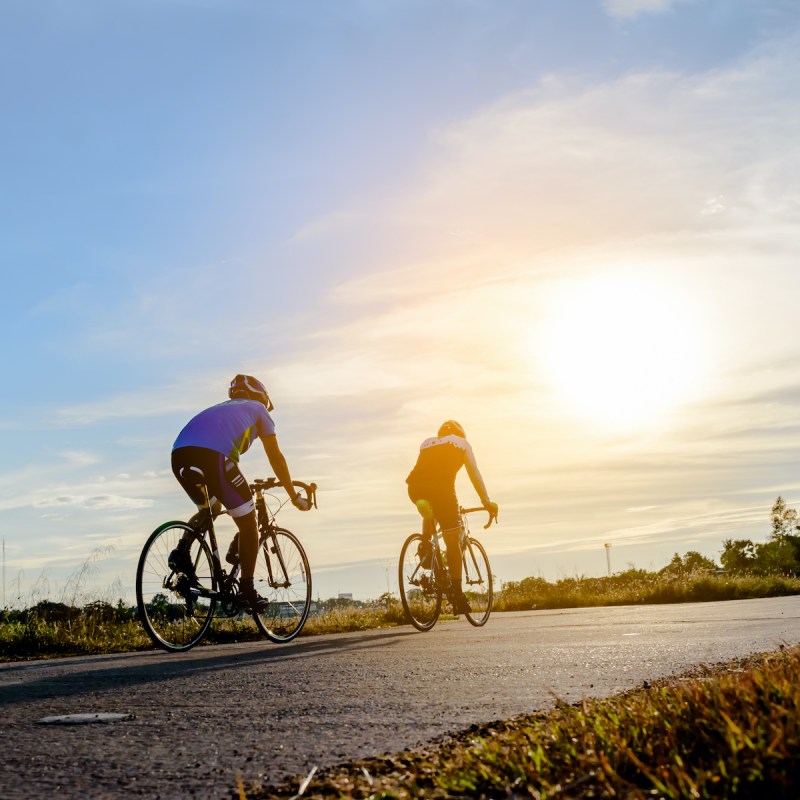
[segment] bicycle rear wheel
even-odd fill
[[[269,600],[269,605],[263,612],[253,615],[257,625],[266,637],[274,642],[288,642],[300,633],[308,617],[311,605],[312,587],[310,568],[305,551],[296,536],[287,530],[276,528],[265,538],[260,547],[255,572],[255,586],[260,595]]]
[[[493,599],[493,588],[491,570],[487,555],[482,545],[475,538],[469,537],[463,555],[463,577],[462,586],[471,608],[470,612],[465,614],[466,618],[472,625],[479,627],[485,624],[488,619],[492,609]]]
[[[420,559],[419,548],[424,539],[421,534],[415,533],[408,537],[401,548],[398,577],[402,604],[407,617],[413,626],[423,632],[431,629],[437,621],[442,606],[442,590],[435,580],[432,570],[434,553],[424,557],[424,565]]]
[[[136,592],[139,618],[146,632],[157,646],[171,652],[187,651],[202,639],[213,619],[216,601],[196,594],[199,588],[216,590],[216,583],[211,554],[206,542],[185,522],[168,522],[156,529],[147,540],[140,557],[136,577]],[[194,535],[188,551],[194,575],[174,572],[168,565],[168,556],[187,531]]]

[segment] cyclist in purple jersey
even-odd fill
[[[204,410],[191,419],[178,435],[172,450],[172,470],[180,484],[202,513],[206,507],[206,499],[200,484],[205,483],[212,512],[216,517],[224,505],[239,530],[228,554],[228,561],[240,560],[242,593],[253,611],[262,611],[268,602],[259,596],[254,587],[254,576],[258,547],[258,532],[254,500],[247,481],[238,469],[239,456],[248,450],[254,439],[260,439],[273,470],[296,508],[304,511],[309,509],[308,501],[295,490],[286,460],[278,445],[274,423],[270,415],[273,405],[263,384],[251,376],[238,374],[232,381],[229,390],[229,400]],[[179,571],[189,566],[188,547],[191,537],[183,538],[169,558],[170,567]]]
[[[471,447],[467,441],[463,427],[455,420],[447,420],[439,429],[437,436],[427,439],[422,443],[416,464],[406,480],[409,496],[423,518],[423,535],[430,541],[435,534],[437,520],[445,542],[451,583],[449,597],[457,613],[469,612],[469,603],[462,590],[462,556],[460,543],[462,531],[462,526],[455,486],[456,476],[462,466],[466,467],[467,473],[483,505],[493,516],[497,515],[498,505],[490,500]]]

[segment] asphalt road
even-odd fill
[[[302,639],[281,647],[267,642],[200,648],[183,655],[149,652],[0,665],[0,797],[9,800],[57,795],[67,798],[228,798],[235,786],[237,770],[245,781],[271,784],[318,767],[415,747],[468,726],[549,708],[556,697],[568,701],[611,694],[703,664],[711,664],[800,642],[800,597],[733,602],[494,614],[484,629],[474,629],[464,620],[443,622],[424,635],[409,627]],[[135,714],[133,719],[102,724],[67,725],[41,724],[44,717],[77,714]]]

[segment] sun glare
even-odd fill
[[[666,288],[640,280],[624,277],[580,284],[554,298],[551,308],[553,313],[544,340],[539,342],[548,382],[555,388],[561,405],[594,423],[609,428],[639,428],[654,424],[694,393],[698,384],[700,343],[688,304]]]

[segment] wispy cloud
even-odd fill
[[[682,3],[691,2],[696,2],[696,0],[604,0],[603,7],[610,16],[619,18],[628,19],[644,14],[651,13],[663,13]]]
[[[289,241],[294,244],[304,243],[310,240],[328,237],[344,230],[352,230],[360,224],[364,224],[368,220],[353,211],[336,211],[308,222],[295,232]]]
[[[60,495],[53,497],[34,501],[32,505],[36,508],[66,507],[65,506],[104,510],[145,508],[153,505],[153,500],[112,495],[79,496],[65,495]]]
[[[80,451],[70,450],[68,451],[60,451],[56,454],[70,465],[75,466],[86,466],[99,463],[102,458],[97,454],[85,451]]]
[[[207,393],[208,398],[217,397],[221,394],[219,386],[213,387],[214,379],[209,380],[207,385],[195,376],[190,387],[184,386],[165,386],[138,390],[89,402],[65,406],[56,410],[48,421],[50,427],[77,427],[94,425],[105,421],[129,418],[142,418],[178,414],[182,415],[196,412],[197,397],[201,398]]]

